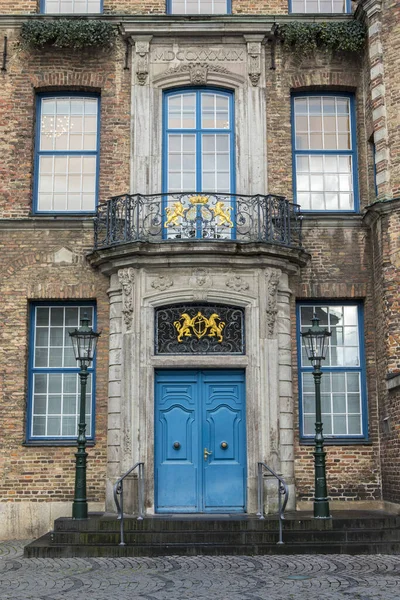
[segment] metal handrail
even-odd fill
[[[297,249],[302,248],[302,218],[299,205],[291,203],[283,196],[270,194],[266,195],[248,195],[213,193],[201,194],[194,192],[147,194],[124,194],[112,197],[98,205],[94,222],[94,251],[133,242],[178,243],[183,241],[204,242],[267,243]]]
[[[113,489],[114,499],[118,513],[117,519],[120,520],[120,541],[119,545],[123,546],[125,545],[124,538],[124,524],[123,501],[123,480],[129,475],[138,467],[138,515],[137,520],[143,520],[144,512],[144,462],[137,462],[123,475],[116,482]],[[118,501],[118,496],[120,496],[120,501]]]
[[[278,483],[279,521],[279,540],[276,544],[284,544],[283,539],[283,529],[284,513],[289,497],[289,488],[283,477],[279,475],[264,462],[258,462],[258,510],[257,515],[259,516],[260,520],[265,519],[264,514],[264,497],[263,474],[263,467],[273,476],[277,479]],[[284,501],[281,500],[284,495]]]

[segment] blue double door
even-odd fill
[[[215,513],[246,512],[246,437],[245,414],[245,376],[242,370],[161,370],[156,373],[155,406],[155,510],[161,513]]]

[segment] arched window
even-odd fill
[[[192,89],[190,90],[169,92],[165,94],[164,115],[164,141],[163,188],[164,192],[189,192],[234,193],[234,132],[233,93],[214,89]]]

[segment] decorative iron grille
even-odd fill
[[[215,304],[202,304],[195,305],[180,304],[156,309],[155,327],[155,354],[245,354],[244,313],[244,308]]]
[[[95,249],[106,248],[125,243],[140,241],[152,242],[189,241],[238,242],[259,242],[277,244],[301,249],[301,223],[300,206],[290,203],[284,196],[268,195],[247,196],[234,194],[198,193],[193,192],[145,196],[138,194],[117,196],[98,206],[95,221]]]

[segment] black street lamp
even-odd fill
[[[100,333],[95,332],[89,325],[89,318],[85,312],[81,321],[81,327],[69,333],[72,343],[76,360],[80,362],[80,373],[79,371],[81,389],[80,392],[80,410],[78,430],[75,477],[75,491],[72,512],[73,519],[86,519],[88,516],[88,505],[86,495],[86,464],[87,460],[86,443],[86,421],[85,416],[87,379],[89,375],[88,368],[93,359]]]
[[[321,369],[321,362],[325,359],[328,342],[328,338],[332,335],[328,330],[319,326],[319,320],[314,312],[312,323],[312,327],[301,334],[306,350],[307,356],[314,368],[313,373],[315,388],[315,414],[316,418],[315,427],[315,450],[314,454],[315,462],[315,481],[314,518],[330,518],[329,502],[327,496],[326,469],[325,460],[326,454],[324,450],[323,426],[321,412],[321,392],[320,394],[322,372]]]

